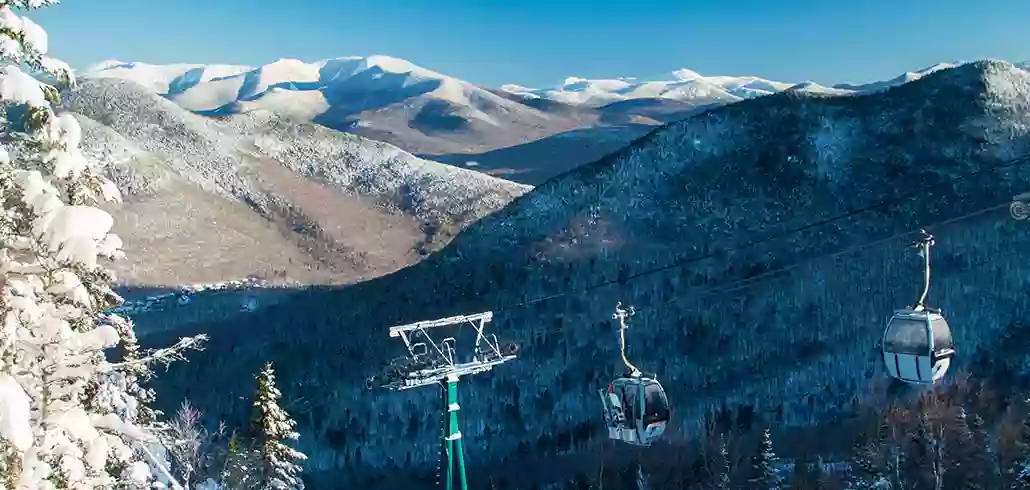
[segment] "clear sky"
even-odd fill
[[[310,61],[339,56],[382,54],[398,57],[443,73],[488,86],[512,83],[530,86],[558,85],[567,75],[588,78],[657,77],[683,67],[708,75],[754,75],[787,82],[811,80],[821,83],[860,82],[889,78],[942,61],[998,58],[1013,61],[1030,61],[1030,0],[465,0],[63,0],[63,4],[41,10],[31,16],[50,32],[52,53],[78,69],[106,59],[160,63],[181,62],[256,65],[287,57]]]

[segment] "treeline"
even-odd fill
[[[1001,395],[982,384],[962,380],[948,387],[937,387],[881,407],[864,407],[854,420],[804,435],[786,433],[759,421],[746,428],[714,412],[707,420],[705,434],[700,441],[667,441],[645,450],[618,449],[625,458],[603,458],[595,470],[582,472],[563,484],[537,487],[567,490],[618,489],[649,490],[679,489],[696,490],[1030,490],[1030,400],[1027,396]],[[493,481],[492,487],[499,490],[508,487],[505,481]]]
[[[179,483],[187,489],[208,490],[301,490],[305,487],[301,477],[301,464],[308,457],[289,445],[300,436],[293,430],[296,424],[280,404],[281,394],[276,385],[274,368],[271,363],[267,363],[256,376],[257,385],[252,401],[252,413],[249,425],[245,430],[228,430],[224,422],[213,432],[201,424],[202,414],[187,401],[183,402],[173,419],[167,423],[160,436]]]

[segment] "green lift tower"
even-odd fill
[[[516,358],[514,346],[500,346],[495,334],[485,334],[486,324],[492,320],[492,312],[463,315],[391,327],[388,332],[391,338],[402,338],[409,354],[393,362],[386,372],[370,380],[369,387],[376,385],[395,390],[405,390],[431,385],[441,386],[443,404],[442,417],[443,423],[441,464],[446,466],[445,478],[442,482],[446,490],[468,490],[462,441],[458,415],[460,408],[458,401],[457,386],[460,377],[489,371],[494,367]],[[474,350],[471,356],[459,356],[455,349],[455,337],[447,337],[438,342],[430,336],[430,330],[454,325],[471,325],[476,335]]]

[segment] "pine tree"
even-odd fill
[[[7,489],[147,488],[156,480],[171,480],[160,460],[155,430],[142,409],[151,400],[130,388],[139,368],[156,360],[172,360],[184,347],[194,346],[204,338],[185,339],[175,347],[132,359],[110,360],[105,350],[131,340],[120,317],[101,313],[122,301],[112,288],[114,277],[100,262],[123,258],[120,238],[111,232],[114,219],[96,206],[102,200],[119,201],[118,190],[79,149],[81,129],[71,113],[57,114],[51,106],[58,101],[60,89],[73,87],[75,79],[66,64],[48,56],[47,34],[40,26],[12,10],[29,10],[56,4],[56,0],[6,0],[0,3],[0,242],[0,380],[0,484]]]
[[[982,440],[982,435],[977,433],[977,424],[976,417],[971,421],[964,407],[959,406],[952,424],[947,459],[945,467],[945,479],[949,485],[966,490],[984,490],[997,487],[992,480],[993,473],[988,455],[987,441]]]
[[[758,452],[752,459],[751,477],[749,479],[749,487],[758,490],[777,490],[783,487],[784,480],[777,467],[779,460],[773,449],[770,428],[765,428],[759,445]]]
[[[793,490],[805,490],[813,488],[818,478],[815,472],[815,467],[808,454],[804,454],[794,459],[793,470],[791,475],[787,483],[788,487]]]
[[[262,489],[284,490],[293,489],[299,490],[303,488],[303,484],[299,476],[301,469],[297,462],[307,460],[305,455],[287,445],[285,441],[296,440],[300,435],[293,430],[295,423],[279,405],[281,394],[275,385],[275,377],[272,363],[267,363],[256,377],[258,385],[253,403],[254,415],[252,421],[252,430],[259,442],[260,476]]]
[[[816,461],[811,464],[811,473],[814,479],[814,488],[821,490],[826,490],[831,487],[830,480],[831,476],[821,455]]]
[[[235,430],[229,438],[224,459],[219,476],[219,487],[234,490],[250,490],[256,488],[259,483],[258,479],[254,474],[258,466],[259,454],[246,443]]]
[[[1013,481],[1012,486],[1013,490],[1030,490],[1030,418],[1024,420],[1021,428],[1020,437],[1016,444],[1017,449],[1022,454],[1017,460],[1012,472],[1013,476]]]
[[[906,448],[907,456],[903,474],[908,486],[915,489],[941,489],[943,485],[943,475],[945,463],[943,456],[944,452],[943,428],[925,412],[920,412],[918,416]]]
[[[729,490],[730,486],[731,468],[727,442],[725,436],[721,435],[719,439],[719,452],[716,460],[715,477],[715,484],[714,486],[716,490]]]
[[[973,445],[981,450],[983,476],[982,477],[982,484],[983,488],[996,488],[1001,477],[1001,471],[998,465],[997,442],[996,437],[990,433],[986,426],[986,422],[983,417],[978,414],[974,414],[971,420],[970,427],[974,440]]]
[[[884,447],[878,440],[856,447],[850,463],[849,482],[848,488],[855,490],[890,489],[892,486],[890,482],[882,451]]]
[[[134,330],[134,326],[131,320],[120,316],[107,314],[101,318],[116,329],[119,335],[119,342],[117,349],[120,359],[126,366],[123,373],[126,392],[137,400],[133,416],[138,423],[150,425],[157,423],[163,414],[151,406],[155,400],[155,394],[152,389],[144,387],[145,383],[151,379],[152,373],[150,366],[146,363],[140,362],[145,357],[141,351]]]

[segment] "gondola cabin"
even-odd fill
[[[610,439],[617,440],[633,445],[642,446],[649,446],[661,437],[670,418],[669,402],[665,392],[661,385],[656,379],[643,376],[620,377],[611,383],[607,390],[599,390],[604,409],[604,415]]]
[[[951,359],[955,353],[953,340],[950,329],[943,315],[937,310],[905,308],[896,311],[889,321],[883,337],[882,350],[887,371],[892,377],[908,383],[919,384],[932,384],[943,377],[950,366]]]

